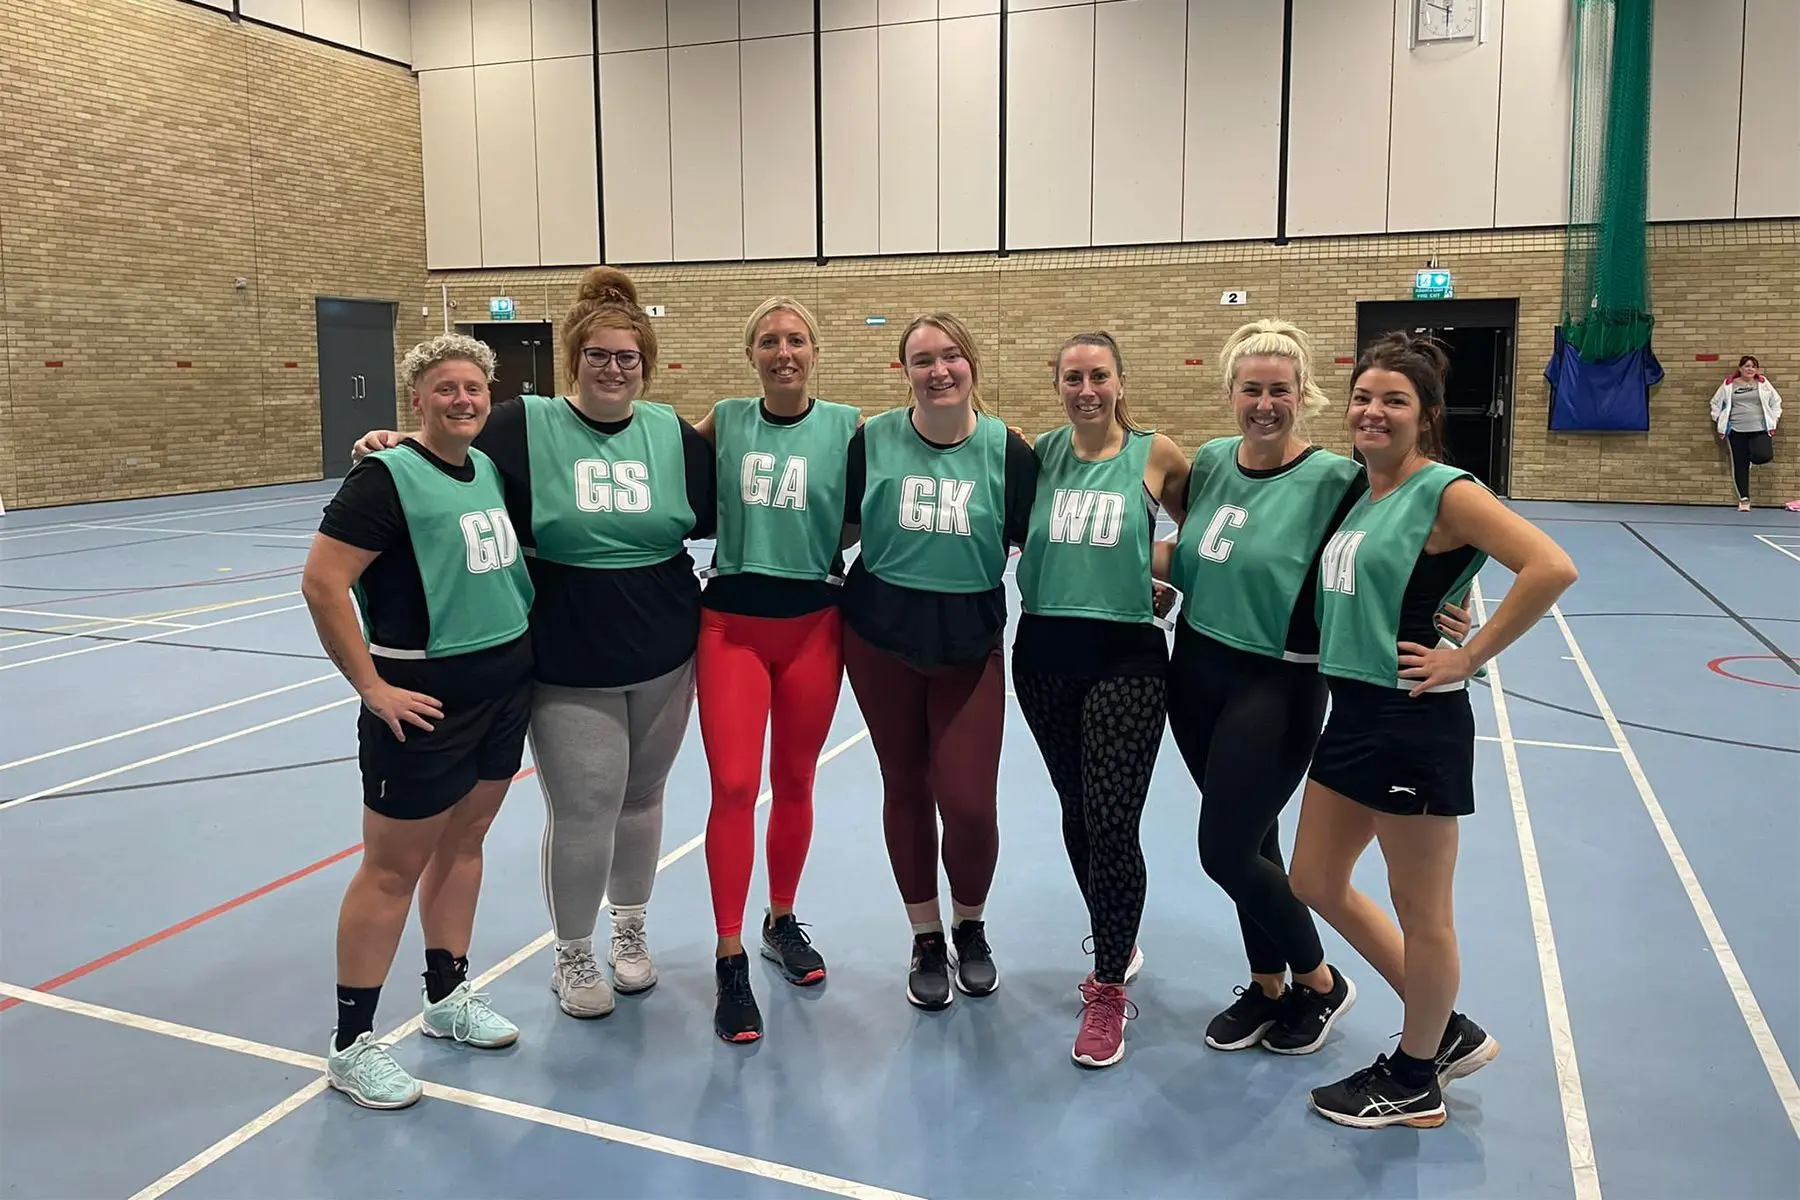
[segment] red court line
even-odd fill
[[[124,947],[35,986],[34,991],[49,992],[193,928],[320,871],[356,854],[364,848],[360,842],[309,865]],[[529,777],[536,771],[535,765],[523,769],[512,778],[514,783]],[[13,998],[0,998],[0,1013],[23,1002]]]
[[[1763,680],[1737,674],[1724,668],[1723,664],[1738,661],[1780,661],[1773,655],[1732,655],[1716,658],[1708,662],[1708,669],[1726,678],[1755,685],[1786,690],[1800,691],[1800,686]]]

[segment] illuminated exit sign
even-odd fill
[[[1415,272],[1412,295],[1415,300],[1448,299],[1454,297],[1454,291],[1451,272],[1444,270],[1426,269]]]

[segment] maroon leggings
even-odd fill
[[[890,862],[905,904],[934,902],[938,894],[938,817],[943,821],[942,858],[953,901],[968,908],[984,904],[994,873],[998,854],[997,781],[1005,708],[1003,660],[998,646],[975,664],[922,671],[869,644],[845,626],[843,640],[846,672],[868,728],[881,771],[884,790],[883,821]]]

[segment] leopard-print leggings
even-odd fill
[[[1024,717],[1039,747],[1061,803],[1063,835],[1070,862],[1088,908],[1095,945],[1096,976],[1100,982],[1121,983],[1135,946],[1146,893],[1145,865],[1138,829],[1165,724],[1165,680],[1155,675],[1092,678],[1014,670],[1015,689]]]

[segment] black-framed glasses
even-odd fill
[[[614,351],[596,347],[585,347],[581,352],[584,360],[588,365],[597,369],[604,369],[609,363],[615,363],[620,370],[628,372],[638,367],[643,359],[642,352],[635,350],[622,350]]]

